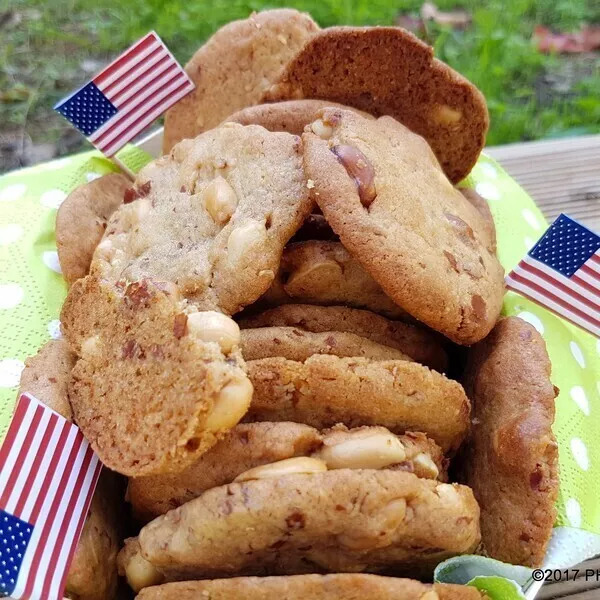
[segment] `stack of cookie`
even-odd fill
[[[56,229],[59,259],[70,290],[61,314],[64,341],[51,342],[26,366],[21,387],[75,420],[106,467],[129,478],[127,494],[135,530],[115,559],[125,500],[101,486],[95,495],[113,511],[92,509],[67,584],[67,595],[79,598],[111,598],[115,591],[117,567],[141,598],[336,598],[477,599],[485,596],[472,587],[427,584],[437,563],[454,555],[478,552],[517,564],[536,565],[542,560],[553,522],[557,485],[556,444],[551,432],[554,394],[544,342],[533,328],[518,319],[498,320],[504,291],[502,268],[497,258],[493,219],[483,198],[453,186],[470,171],[484,143],[488,114],[479,91],[432,55],[429,47],[399,28],[319,28],[306,14],[276,9],[227,25],[204,45],[186,67],[197,89],[167,113],[164,156],[142,168],[133,187],[120,175],[108,175],[76,189],[59,208]],[[103,556],[103,567],[82,575],[77,568],[92,556]],[[458,358],[460,346],[472,346],[466,366]],[[445,376],[450,362],[458,380]]]

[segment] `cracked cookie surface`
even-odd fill
[[[468,487],[419,478],[403,471],[342,469],[310,474],[290,474],[282,477],[244,481],[211,489],[195,499],[147,524],[136,538],[129,539],[120,559],[121,570],[126,572],[132,556],[139,555],[166,581],[234,575],[362,571],[380,572],[392,569],[399,575],[407,573],[429,573],[439,561],[454,555],[472,551],[479,542],[479,509]]]
[[[446,178],[426,141],[390,117],[368,120],[352,112],[326,108],[321,115],[322,137],[311,132],[303,133],[306,176],[315,182],[311,192],[327,220],[347,250],[378,283],[392,300],[414,317],[458,343],[470,345],[486,336],[499,316],[504,292],[503,270],[495,254],[486,224],[480,213]]]
[[[233,314],[259,297],[270,285],[278,268],[283,247],[309,214],[311,206],[302,165],[302,145],[299,137],[284,133],[271,133],[258,126],[246,126],[230,123],[177,145],[170,154],[154,161],[141,170],[131,194],[132,201],[122,206],[111,218],[104,238],[96,250],[90,272],[113,283],[118,280],[137,281],[145,277],[175,283],[183,296],[201,310],[219,310],[227,314]]]

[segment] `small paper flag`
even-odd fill
[[[84,86],[53,107],[86,136],[91,143],[109,158],[175,103],[194,89],[194,84],[155,32],[150,32],[115,60]]]
[[[23,394],[19,399],[8,432],[0,449],[0,596],[9,596],[14,599],[43,600],[62,600],[67,573],[85,520],[101,469],[101,464],[78,428],[29,394]]]
[[[600,237],[567,215],[561,214],[548,229],[544,235],[506,278],[506,284],[508,288],[518,292],[575,324],[600,337]]]

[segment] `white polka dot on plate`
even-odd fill
[[[53,189],[45,192],[40,196],[40,201],[42,205],[48,208],[54,209],[58,209],[59,207],[66,197],[66,193],[64,191],[57,189]]]
[[[538,230],[541,228],[540,224],[537,217],[534,214],[529,208],[522,209],[522,215],[524,219],[533,229]]]
[[[17,224],[8,224],[6,225],[0,226],[0,246],[5,246],[15,242],[20,238],[23,232],[23,228]]]
[[[93,172],[89,172],[85,175],[87,182],[90,182],[101,177],[102,175],[98,173]]]
[[[570,349],[573,356],[579,365],[583,368],[585,368],[586,364],[582,349],[580,347],[575,341],[570,341]]]
[[[532,313],[528,311],[521,311],[517,316],[527,322],[531,324],[540,334],[544,334],[544,327],[542,322],[539,317]]]
[[[496,168],[491,164],[487,163],[482,163],[479,167],[483,175],[487,177],[492,179],[496,179],[498,177],[498,173]]]
[[[42,256],[42,260],[47,267],[59,274],[63,273],[62,272],[58,258],[57,251],[45,251]]]
[[[22,287],[15,283],[6,283],[4,284],[0,284],[0,309],[11,309],[18,305],[22,301],[24,294]]]
[[[2,359],[0,362],[0,388],[11,388],[17,386],[19,383],[21,373],[24,367],[24,363],[17,359]]]
[[[576,528],[580,528],[582,519],[581,511],[581,507],[578,501],[573,498],[569,498],[566,503],[566,514],[568,519],[571,526]]]
[[[589,460],[588,455],[587,448],[583,441],[579,438],[572,438],[570,444],[572,453],[575,460],[577,464],[582,470],[587,471],[589,468]]]
[[[60,325],[61,325],[60,320],[56,319],[49,322],[47,327],[49,335],[53,339],[61,339],[62,335]]]
[[[498,200],[500,197],[500,193],[495,184],[488,182],[481,182],[476,185],[475,189],[477,193],[483,197],[488,200]]]
[[[0,190],[0,201],[14,201],[20,199],[24,194],[27,188],[25,184],[21,183],[17,183],[8,186]]]
[[[572,399],[585,415],[589,416],[590,412],[589,403],[587,396],[583,387],[579,386],[574,386],[570,391],[570,395]]]

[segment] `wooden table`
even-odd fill
[[[555,140],[514,144],[487,148],[487,153],[497,160],[505,169],[532,196],[550,223],[562,212],[576,219],[596,232],[600,232],[600,135]],[[543,586],[536,596],[536,600],[600,600],[600,582],[594,577],[585,581],[585,569],[600,570],[600,557],[578,565],[582,575],[574,581],[549,583]]]
[[[486,152],[501,163],[507,172],[520,183],[525,190],[531,195],[549,221],[553,221],[558,214],[564,212],[586,225],[596,232],[600,232],[600,135],[592,135],[558,140],[522,143],[487,148]]]

